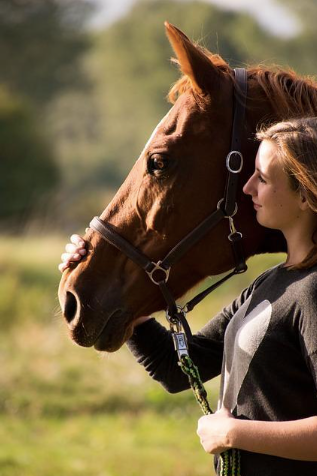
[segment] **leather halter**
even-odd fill
[[[110,244],[117,248],[145,271],[153,283],[159,286],[167,305],[167,316],[170,322],[177,325],[180,321],[186,332],[187,337],[192,336],[184,314],[189,311],[213,290],[233,275],[245,272],[247,268],[241,242],[243,235],[235,230],[233,218],[238,209],[236,199],[239,176],[243,166],[243,157],[241,151],[241,138],[245,115],[247,88],[247,71],[243,68],[234,69],[236,84],[234,91],[234,112],[231,143],[231,150],[226,158],[226,166],[228,173],[224,196],[218,203],[217,209],[206,218],[168,252],[162,260],[154,262],[147,256],[115,231],[110,224],[98,217],[94,217],[89,226],[96,231]],[[235,262],[235,268],[223,278],[188,302],[184,308],[177,306],[175,301],[167,286],[171,267],[179,261],[187,251],[191,248],[200,240],[224,218],[229,219],[230,233],[227,237],[231,243]]]

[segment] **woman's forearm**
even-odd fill
[[[297,460],[310,461],[317,461],[317,416],[299,420],[283,422],[271,422],[243,420],[236,419],[232,422],[232,432],[230,440],[232,447],[248,451]]]

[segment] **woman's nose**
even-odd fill
[[[243,190],[244,194],[248,195],[249,193],[249,180],[248,180],[243,187]]]
[[[252,182],[253,176],[251,176],[248,181],[247,181],[243,187],[243,192],[247,195],[252,195],[254,191],[253,192]]]

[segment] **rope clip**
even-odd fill
[[[186,305],[183,307],[179,305],[176,305],[176,312],[175,312],[171,315],[168,310],[167,308],[166,313],[166,318],[170,325],[171,331],[172,332],[179,332],[183,331],[183,326],[181,317],[186,318],[187,311],[187,307]]]
[[[182,322],[180,317],[178,317],[179,315],[186,319],[186,306],[182,307],[177,304],[177,312],[172,316],[166,311],[166,317],[170,325],[171,334],[174,342],[174,347],[177,352],[179,360],[184,355],[189,355],[188,350],[188,346],[186,334],[184,330]]]
[[[178,357],[180,360],[184,355],[188,356],[189,355],[188,350],[187,338],[184,332],[173,332],[172,334],[174,345],[175,350],[177,351]]]

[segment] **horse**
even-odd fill
[[[225,162],[230,146],[234,108],[234,97],[239,88],[233,70],[221,57],[192,42],[183,32],[166,21],[165,26],[167,36],[176,55],[182,75],[170,90],[169,97],[172,107],[155,129],[126,179],[100,218],[110,229],[156,263],[216,209],[223,196],[227,173]],[[164,308],[166,304],[158,286],[154,285],[142,268],[90,226],[84,237],[88,248],[87,256],[64,272],[59,287],[59,298],[62,312],[69,329],[71,339],[80,346],[93,347],[99,351],[113,352],[120,348],[133,333],[134,323],[138,317],[149,315]],[[257,66],[246,69],[247,92],[246,96],[245,118],[241,127],[241,151],[244,161],[236,197],[237,212],[234,218],[236,227],[243,236],[245,258],[261,253],[285,251],[285,242],[280,232],[263,228],[257,223],[252,201],[242,193],[242,186],[253,172],[258,143],[255,139],[255,131],[262,125],[299,116],[317,115],[317,84],[312,79],[299,77],[294,71],[273,67]],[[221,220],[200,239],[171,269],[168,281],[170,293],[177,299],[208,276],[221,274],[235,266],[232,251],[228,238],[228,220]]]

